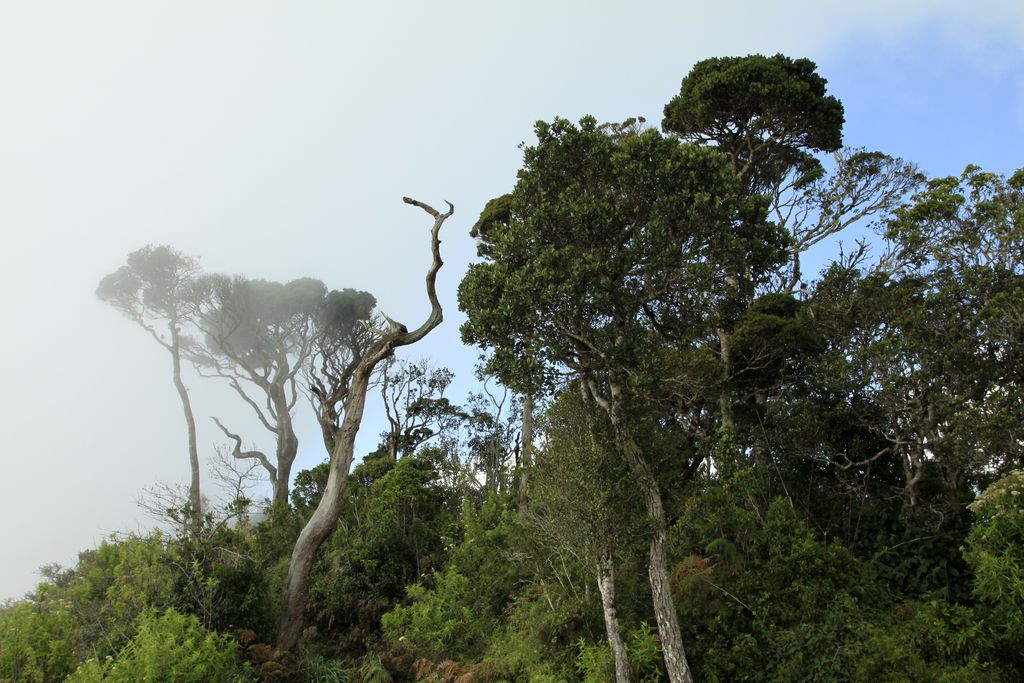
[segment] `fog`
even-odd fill
[[[457,373],[450,397],[460,401],[471,386],[476,351],[460,345],[455,290],[476,249],[467,232],[487,199],[510,190],[535,119],[592,114],[605,121],[641,114],[654,124],[693,62],[710,56],[780,52],[814,59],[847,110],[846,141],[906,157],[933,174],[958,173],[968,161],[1002,173],[1024,164],[1024,10],[1020,2],[922,2],[864,2],[858,7],[820,3],[673,2],[363,3],[179,2],[10,2],[0,5],[0,212],[3,307],[0,366],[3,384],[0,461],[0,600],[32,589],[40,564],[67,563],[111,532],[141,530],[153,524],[135,506],[143,489],[158,482],[184,482],[189,477],[185,431],[167,352],[93,294],[101,277],[122,265],[128,253],[148,244],[166,244],[199,259],[204,270],[284,281],[305,276],[374,293],[383,312],[412,327],[429,311],[423,289],[431,219],[400,200],[405,194],[440,207],[449,199],[457,209],[442,235],[445,264],[437,281],[447,320],[405,357],[429,356]],[[216,414],[249,441],[271,449],[269,436],[226,386],[188,374],[204,458],[224,439],[207,416]],[[323,461],[325,453],[307,404],[299,403],[299,471]],[[381,428],[379,410],[369,410],[356,452],[372,450]]]

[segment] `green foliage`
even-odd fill
[[[329,472],[329,463],[325,462],[307,470],[302,470],[296,474],[291,493],[291,502],[296,509],[310,512],[316,508],[322,496]]]
[[[347,667],[343,661],[328,659],[319,655],[311,655],[303,658],[300,669],[305,680],[309,683],[345,683],[349,680]]]
[[[370,656],[359,669],[359,671],[362,683],[389,683],[393,680],[391,674],[384,666],[380,658],[375,656]]]
[[[454,656],[471,659],[479,657],[485,650],[487,639],[495,625],[494,617],[487,618],[474,610],[478,605],[477,597],[469,578],[452,569],[447,568],[435,575],[436,586],[431,591],[418,584],[408,588],[409,606],[397,609],[383,616],[382,625],[386,636],[405,643],[415,651],[429,658],[437,659]]]
[[[80,627],[69,609],[66,601],[60,598],[58,592],[42,586],[33,601],[10,604],[0,607],[0,681],[23,681],[28,683],[63,680],[77,665],[76,649]]]
[[[975,594],[981,602],[986,625],[993,631],[998,641],[1006,644],[1011,661],[1022,664],[1020,650],[1017,646],[1024,641],[1024,470],[1018,469],[988,487],[970,507],[975,514],[976,520],[968,536],[965,556],[975,575]]]
[[[204,683],[211,681],[239,681],[250,680],[240,662],[237,646],[232,637],[206,631],[195,617],[179,613],[172,608],[160,614],[154,611],[148,611],[139,617],[136,634],[115,658],[89,660],[67,679],[74,683],[87,683],[93,681],[109,681],[129,683],[147,680],[156,680]]]
[[[518,525],[515,514],[507,507],[507,500],[492,495],[477,512],[468,500],[464,500],[461,520],[462,538],[450,551],[450,562],[433,576],[434,587],[429,589],[421,583],[408,586],[409,606],[398,608],[382,617],[382,626],[387,637],[405,643],[416,652],[430,659],[460,657],[474,662],[484,654],[490,637],[509,603],[519,570],[514,564],[507,561],[507,554]]]
[[[82,625],[83,638],[88,648],[101,656],[115,654],[131,631],[125,631],[147,607],[167,607],[174,599],[177,574],[172,565],[173,558],[167,547],[168,539],[159,533],[146,537],[130,537],[117,541],[104,541],[96,549],[81,553],[74,579],[69,584],[67,596],[74,606]]]
[[[584,683],[603,683],[614,679],[614,658],[611,649],[606,643],[598,644],[589,644],[582,639],[578,642],[579,652],[576,667]]]
[[[666,331],[682,336],[734,315],[732,302],[740,292],[726,282],[723,273],[746,272],[743,287],[752,287],[763,278],[765,268],[783,258],[785,236],[765,221],[763,201],[743,196],[724,159],[715,151],[681,143],[651,130],[619,139],[608,136],[592,118],[583,118],[577,126],[563,119],[536,124],[537,144],[524,150],[524,166],[512,196],[509,223],[489,225],[489,261],[471,266],[459,289],[460,308],[470,317],[462,329],[464,341],[494,349],[490,367],[513,389],[536,380],[514,375],[524,369],[517,357],[533,357],[537,371],[549,372],[573,357],[596,370],[642,367],[640,361],[663,344]],[[685,292],[702,292],[699,304]]]
[[[612,439],[606,417],[595,407],[584,404],[577,387],[573,386],[560,393],[546,412],[546,443],[537,455],[531,492],[535,499],[532,522],[538,527],[541,543],[565,548],[594,562],[608,554],[625,555],[646,529],[645,519],[632,504],[635,496],[634,477],[627,461],[610,446]]]
[[[358,653],[371,644],[380,632],[379,616],[404,595],[406,586],[431,576],[444,559],[443,535],[450,532],[455,519],[451,506],[451,492],[441,486],[438,464],[442,453],[428,449],[395,461],[383,452],[370,455],[354,470],[349,480],[349,495],[339,527],[325,544],[313,577],[310,601],[316,605],[313,622],[323,633],[340,633],[347,651]]]
[[[746,176],[749,187],[761,192],[796,165],[815,165],[805,150],[833,151],[839,148],[844,117],[842,104],[835,98],[825,94],[826,80],[816,73],[816,65],[808,59],[794,59],[781,55],[770,57],[752,55],[744,57],[711,58],[697,63],[683,80],[679,94],[665,106],[663,128],[688,140],[715,144],[728,155],[738,176]]]
[[[912,165],[877,152],[842,150],[828,174],[812,154],[839,148],[844,111],[810,60],[755,55],[700,61],[665,108],[664,135],[635,119],[604,125],[591,118],[539,122],[512,192],[489,202],[472,229],[480,258],[459,287],[463,339],[490,351],[488,370],[513,390],[552,400],[537,420],[536,453],[523,506],[511,506],[511,461],[520,454],[516,409],[498,414],[476,393],[464,411],[443,397],[452,375],[420,364],[397,365],[382,383],[390,426],[379,449],[352,471],[335,532],[322,546],[312,576],[302,648],[282,659],[272,643],[292,549],[327,484],[327,464],[297,474],[289,507],[280,495],[267,522],[234,528],[180,516],[180,534],[113,539],[81,555],[74,570],[51,569],[32,597],[0,607],[0,681],[198,680],[225,681],[292,676],[299,681],[607,681],[615,675],[595,578],[596,563],[613,561],[617,614],[638,681],[666,678],[661,639],[655,634],[645,545],[667,519],[671,592],[695,677],[709,681],[1012,681],[1024,670],[1024,451],[1018,429],[1024,405],[1024,169],[1007,178],[970,166],[960,176],[924,181]],[[307,279],[281,284],[241,278],[195,278],[196,262],[166,247],[146,247],[100,284],[97,295],[156,335],[168,350],[200,352],[178,329],[200,307],[208,361],[253,371],[278,416],[290,410],[284,387],[304,366],[329,440],[346,402],[346,369],[368,339],[373,296]],[[862,251],[846,254],[800,294],[800,253],[858,219],[881,218],[888,249],[874,266]],[[458,421],[471,460],[423,444]],[[636,475],[663,504],[664,520],[644,514]],[[234,631],[254,669],[243,667]]]

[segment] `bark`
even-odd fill
[[[200,470],[197,443],[196,425],[188,391],[181,378],[181,354],[179,334],[176,320],[172,319],[169,324],[171,340],[169,348],[173,362],[173,378],[175,387],[181,401],[187,426],[189,455],[191,471],[191,480],[189,490],[190,515],[194,521],[201,518],[202,510],[200,487]]]
[[[289,403],[283,387],[271,393],[271,399],[275,407],[276,418],[276,436],[277,440],[276,453],[277,466],[273,486],[273,505],[287,505],[290,486],[290,474],[298,449],[298,439],[295,432]]]
[[[649,577],[655,614],[658,625],[667,672],[672,683],[693,683],[693,677],[687,661],[675,608],[673,603],[667,565],[666,540],[667,534],[665,516],[660,493],[655,477],[634,442],[629,448],[643,494],[648,517],[652,527],[649,549]]]
[[[615,603],[614,567],[610,553],[606,553],[596,564],[598,587],[601,595],[603,611],[609,645],[613,653],[616,679],[616,683],[629,683],[632,679],[632,669],[630,665],[625,645],[621,635]]]
[[[610,400],[606,403],[616,441],[620,449],[629,459],[642,492],[650,528],[649,559],[648,571],[654,609],[667,672],[671,683],[693,683],[693,677],[687,660],[671,592],[666,549],[667,525],[660,490],[656,479],[639,446],[630,434],[623,415],[625,398],[621,386],[613,382],[610,386]]]
[[[720,343],[720,354],[722,387],[719,400],[722,423],[722,427],[730,433],[735,433],[735,423],[732,400],[729,390],[729,384],[732,372],[732,333],[720,327],[717,331]]]
[[[211,418],[228,438],[232,439],[235,443],[234,447],[231,454],[235,459],[253,459],[258,461],[267,472],[269,480],[275,492],[278,490],[278,471],[263,452],[256,450],[242,450],[242,440],[240,436],[232,432],[220,422],[217,417],[211,415]]]
[[[523,398],[522,434],[521,441],[519,482],[517,507],[520,515],[527,515],[527,493],[530,469],[532,465],[532,450],[534,434],[534,420],[533,416],[534,408],[533,396],[526,394]]]
[[[363,414],[369,379],[376,364],[392,352],[391,347],[385,346],[365,358],[353,376],[349,399],[346,403],[344,420],[336,436],[334,449],[331,454],[328,479],[320,502],[296,541],[287,577],[287,588],[284,613],[278,630],[277,647],[283,650],[294,650],[300,639],[304,623],[304,613],[311,582],[311,573],[319,548],[335,529],[344,501],[344,492],[353,458],[354,444]]]
[[[288,572],[283,614],[278,628],[277,647],[282,650],[294,651],[300,640],[304,624],[304,613],[311,583],[311,573],[319,548],[336,527],[344,499],[344,493],[353,457],[355,439],[363,416],[369,381],[377,365],[392,354],[395,348],[417,342],[442,322],[443,312],[436,294],[436,276],[443,263],[440,254],[439,232],[443,223],[455,210],[449,202],[449,211],[442,214],[426,204],[404,197],[405,203],[421,208],[434,218],[431,240],[433,260],[426,277],[426,289],[431,311],[426,321],[418,328],[410,332],[395,324],[378,339],[359,360],[352,373],[348,392],[344,404],[344,416],[332,439],[328,479],[323,495],[315,511],[301,532],[294,548]]]

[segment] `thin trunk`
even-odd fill
[[[295,433],[292,417],[282,394],[281,399],[281,404],[276,408],[277,412],[277,447],[276,451],[277,469],[273,492],[273,503],[287,505],[288,501],[291,469],[297,454],[298,446],[298,439]]]
[[[532,449],[534,434],[534,404],[532,396],[528,394],[523,396],[523,407],[521,449],[518,498],[518,511],[521,516],[527,515],[527,493],[530,469],[532,464]]]
[[[720,343],[721,378],[722,384],[719,402],[723,429],[731,433],[735,433],[735,422],[731,395],[728,390],[732,372],[732,341],[731,332],[719,327],[717,331]]]
[[[624,420],[625,398],[622,385],[612,382],[609,387],[610,395],[607,408],[618,447],[629,459],[643,494],[647,514],[650,525],[649,564],[649,581],[651,588],[653,604],[667,672],[671,683],[693,683],[693,678],[686,657],[670,586],[666,548],[667,526],[659,487],[656,479],[639,446],[629,432]]]
[[[195,421],[188,392],[181,378],[181,368],[180,341],[176,321],[172,320],[169,324],[171,340],[170,351],[173,362],[173,378],[175,387],[181,401],[187,426],[189,455],[191,471],[191,480],[189,490],[189,501],[191,508],[190,514],[195,521],[201,517],[202,511],[200,488],[200,470]]]
[[[603,611],[609,645],[613,653],[616,679],[616,683],[629,683],[632,679],[632,671],[624,642],[621,635],[615,603],[614,567],[610,553],[606,553],[596,564],[598,587],[601,595]]]

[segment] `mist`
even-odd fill
[[[0,11],[0,213],[4,333],[0,340],[0,374],[4,379],[0,495],[3,524],[0,598],[20,596],[38,582],[37,568],[52,561],[67,564],[110,533],[144,530],[155,524],[135,504],[148,486],[188,481],[185,429],[167,354],[142,330],[96,299],[96,284],[141,246],[166,244],[200,260],[202,270],[281,281],[313,276],[334,290],[349,287],[373,293],[382,312],[412,328],[428,314],[422,279],[430,262],[428,217],[401,201],[405,194],[438,207],[451,200],[456,212],[442,232],[444,266],[437,280],[446,322],[404,357],[429,357],[457,374],[447,395],[460,402],[472,385],[476,350],[461,345],[455,290],[476,250],[468,231],[487,200],[510,189],[535,120],[592,114],[604,121],[642,114],[654,125],[692,63],[713,55],[783,52],[816,60],[833,93],[847,104],[845,144],[880,149],[916,162],[931,175],[959,173],[967,161],[1001,173],[1020,165],[1024,144],[1024,9],[1017,2],[975,2],[968,13],[953,2],[863,3],[854,9],[794,1],[769,8],[734,2],[711,7],[654,2],[632,10],[608,3],[463,4],[454,2],[369,4],[38,2],[6,4]],[[223,382],[201,378],[185,367],[204,462],[225,439],[208,416],[216,415],[248,441],[272,451],[272,438]],[[292,474],[324,461],[326,453],[310,406],[300,400],[295,413],[300,451]],[[358,454],[374,449],[381,430],[381,407],[372,400],[357,443]],[[207,467],[203,487],[215,496]]]

